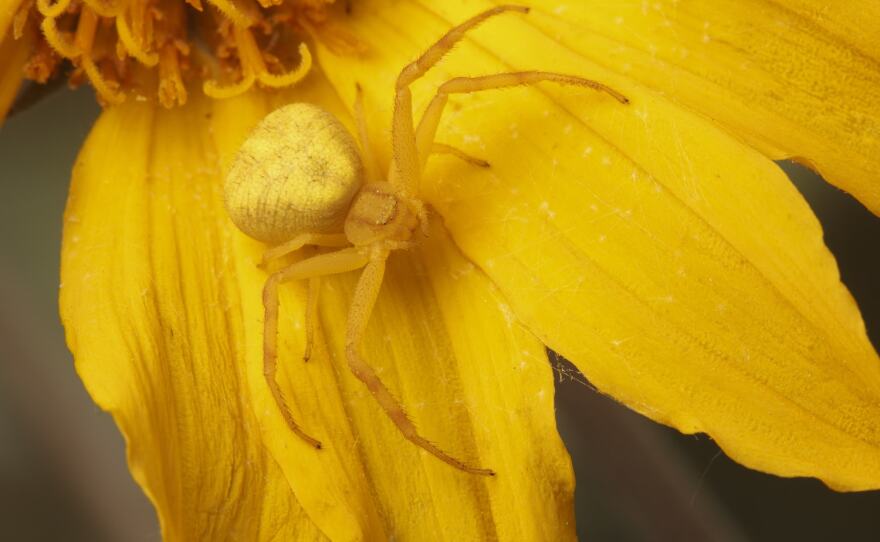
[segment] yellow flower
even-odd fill
[[[556,540],[573,538],[571,467],[553,424],[552,379],[543,344],[572,360],[599,389],[658,421],[688,432],[708,432],[734,460],[781,476],[813,476],[842,491],[880,488],[880,364],[810,209],[771,159],[796,156],[878,212],[880,192],[872,179],[880,154],[880,73],[876,35],[880,8],[868,1],[832,15],[808,1],[538,3],[527,17],[509,16],[486,23],[413,89],[417,106],[426,104],[437,84],[453,76],[540,68],[590,77],[621,91],[631,102],[626,108],[595,92],[550,86],[457,96],[439,129],[439,139],[490,161],[488,171],[445,157],[432,158],[423,180],[424,195],[442,218],[422,245],[393,255],[363,352],[427,436],[449,451],[499,472],[495,479],[462,474],[406,442],[363,386],[344,367],[343,327],[356,273],[324,279],[315,356],[302,364],[305,285],[289,284],[282,291],[281,386],[298,421],[320,436],[326,448],[318,452],[288,430],[262,376],[261,245],[237,231],[223,210],[221,185],[234,153],[257,120],[282,103],[316,102],[349,124],[356,83],[363,85],[371,138],[384,165],[391,161],[388,131],[396,72],[452,25],[485,8],[488,2],[370,1],[334,13],[332,32],[312,31],[316,71],[293,88],[273,93],[254,91],[216,102],[191,89],[184,106],[170,109],[131,99],[104,111],[75,165],[65,224],[60,308],[79,373],[98,405],[112,413],[128,441],[131,471],[156,505],[166,539]],[[0,52],[20,67],[36,39],[15,42],[8,31],[20,1],[0,0]],[[238,82],[262,73],[241,58],[229,68]],[[18,72],[0,72],[0,100],[10,101]],[[113,97],[137,95],[121,78]],[[306,58],[293,39],[294,58]]]

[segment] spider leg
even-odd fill
[[[312,245],[326,247],[344,247],[351,244],[344,234],[331,234],[305,233],[296,236],[291,240],[268,249],[264,253],[259,267],[264,267],[271,260],[284,256],[301,248],[306,245]]]
[[[369,181],[375,181],[380,179],[379,169],[371,146],[368,134],[368,128],[363,103],[363,90],[360,84],[356,84],[356,95],[354,105],[354,115],[358,130],[358,138],[361,145],[364,165],[367,175]]]
[[[392,125],[392,139],[393,161],[389,177],[389,182],[404,191],[406,195],[414,196],[418,191],[421,162],[416,148],[412,108],[412,98],[409,85],[419,78],[438,62],[469,31],[490,17],[509,11],[528,13],[529,7],[506,5],[489,9],[452,28],[416,60],[403,68],[397,79]]]
[[[415,426],[409,418],[398,401],[379,378],[371,366],[363,360],[359,351],[367,324],[382,283],[388,252],[386,251],[371,258],[358,281],[350,309],[346,333],[346,357],[353,374],[365,384],[384,411],[401,432],[404,437],[446,463],[460,470],[470,473],[490,476],[495,474],[492,470],[472,467],[446,453],[425,438],[419,435]]]
[[[452,146],[440,143],[434,142],[431,147],[431,154],[448,154],[456,157],[475,166],[486,168],[490,167],[490,163],[485,160],[472,156],[457,148]]]
[[[623,104],[630,103],[627,97],[613,89],[596,81],[565,74],[537,71],[526,71],[522,72],[508,72],[476,77],[459,77],[451,79],[443,84],[438,88],[437,93],[426,109],[418,126],[416,137],[417,153],[421,160],[421,168],[427,160],[428,150],[432,148],[433,142],[442,113],[450,94],[469,93],[495,89],[500,89],[548,81],[566,85],[577,85],[587,87],[607,93]]]
[[[334,252],[318,255],[295,263],[271,275],[267,280],[263,290],[263,301],[265,314],[263,343],[264,357],[264,375],[273,397],[278,405],[285,420],[290,429],[304,440],[319,449],[322,443],[307,434],[303,430],[294,420],[286,404],[281,390],[276,380],[277,362],[277,342],[279,302],[278,297],[278,285],[293,280],[301,280],[325,275],[345,272],[363,267],[369,260],[369,256],[365,255],[362,249],[352,247]]]
[[[314,332],[317,321],[318,298],[320,291],[320,277],[313,277],[309,279],[308,287],[307,302],[305,317],[305,326],[306,338],[303,356],[303,360],[307,362],[311,357],[312,350],[314,339]]]

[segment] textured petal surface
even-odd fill
[[[551,347],[572,360],[599,388],[646,415],[686,432],[708,431],[733,458],[749,466],[785,476],[816,476],[837,489],[880,488],[880,366],[853,300],[840,282],[835,262],[823,244],[821,229],[805,202],[773,162],[717,129],[716,125],[578,53],[596,38],[590,31],[567,36],[579,46],[552,38],[534,25],[556,19],[539,14],[525,18],[509,15],[487,23],[415,88],[416,104],[424,104],[437,83],[455,75],[472,75],[517,69],[544,69],[592,77],[615,87],[633,100],[629,107],[588,91],[544,85],[538,90],[520,89],[453,98],[438,138],[491,161],[491,171],[477,170],[443,158],[434,158],[424,186],[465,254],[497,283],[518,316]],[[327,75],[342,92],[353,92],[355,80],[364,85],[376,140],[386,141],[395,73],[449,26],[484,8],[484,3],[461,3],[375,2],[354,11],[352,27],[370,47],[370,56],[360,63],[319,50]],[[386,158],[390,150],[386,142],[380,149]],[[607,42],[600,51],[615,50]]]
[[[712,118],[773,159],[795,158],[818,170],[828,181],[854,195],[876,214],[880,214],[880,184],[877,177],[877,158],[880,154],[880,19],[880,3],[872,0],[742,0],[622,2],[568,2],[540,0],[530,23],[561,45],[563,50],[668,95],[673,100]]]
[[[256,267],[265,247],[241,235],[234,236],[236,272],[242,287],[249,379],[254,405],[269,449],[281,465],[300,502],[323,531],[333,540],[566,540],[574,538],[572,498],[574,483],[569,459],[555,429],[552,374],[542,343],[511,319],[510,312],[485,275],[463,258],[437,221],[429,238],[415,250],[393,255],[368,332],[364,354],[403,405],[426,437],[469,463],[492,467],[499,475],[487,478],[460,473],[409,443],[383,413],[368,391],[348,370],[343,352],[344,326],[358,272],[322,280],[321,304],[323,332],[311,361],[303,364],[305,284],[287,284],[281,290],[280,381],[295,418],[325,444],[317,453],[287,429],[262,377],[262,287],[267,275]],[[218,104],[214,120],[221,160],[226,165],[251,127],[282,100],[258,101],[253,96]],[[340,102],[329,99],[335,91],[316,77],[298,90],[297,99],[316,102],[345,120],[348,114]]]
[[[94,128],[75,166],[65,221],[62,261],[61,313],[78,372],[96,403],[113,415],[127,441],[131,472],[156,506],[165,540],[319,540],[324,539],[295,500],[282,471],[263,445],[248,386],[240,290],[231,243],[232,235],[219,197],[220,179],[217,156],[207,136],[209,105],[194,99],[188,106],[171,112],[135,102],[105,111]]]

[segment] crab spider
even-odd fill
[[[402,406],[361,355],[360,346],[383,279],[387,259],[392,251],[409,249],[415,229],[427,226],[426,210],[418,194],[421,174],[430,153],[448,153],[485,168],[488,163],[433,140],[449,95],[533,84],[545,81],[589,87],[606,93],[626,105],[628,98],[598,82],[570,75],[539,71],[510,72],[474,77],[456,77],[440,85],[417,126],[413,121],[410,85],[437,63],[466,33],[488,18],[506,12],[528,13],[528,7],[500,6],[481,13],[450,30],[416,60],[403,68],[396,82],[391,141],[394,157],[385,181],[377,181],[375,163],[368,148],[360,87],[356,97],[355,111],[363,159],[352,137],[335,117],[316,106],[302,103],[285,106],[269,114],[246,140],[236,156],[225,185],[225,204],[234,223],[247,235],[272,245],[264,254],[264,263],[309,245],[339,249],[304,259],[270,275],[264,286],[264,376],[289,428],[309,444],[321,449],[321,443],[304,431],[296,422],[285,405],[276,378],[279,286],[289,281],[310,280],[306,316],[306,360],[310,355],[317,308],[318,277],[363,269],[353,295],[345,333],[345,355],[351,371],[364,384],[404,437],[459,470],[478,475],[495,475],[491,469],[472,466],[442,450],[419,433]]]

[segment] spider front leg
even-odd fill
[[[303,280],[330,274],[342,273],[363,267],[369,260],[369,256],[364,253],[363,249],[353,247],[338,251],[319,255],[297,262],[271,275],[267,280],[263,290],[264,316],[264,334],[263,341],[264,363],[264,376],[273,396],[289,428],[304,440],[320,450],[321,442],[306,434],[293,418],[286,404],[281,390],[276,380],[277,364],[277,343],[279,302],[277,289],[280,284],[295,280]]]
[[[393,161],[389,177],[389,182],[401,189],[406,195],[414,196],[418,193],[420,174],[422,167],[415,139],[410,84],[421,77],[446,54],[472,29],[490,17],[506,12],[528,13],[529,7],[510,5],[504,5],[489,9],[452,28],[416,60],[403,68],[397,79],[392,124],[392,139]]]
[[[318,302],[320,291],[320,277],[313,277],[308,280],[307,300],[305,318],[305,345],[303,353],[303,361],[308,362],[311,357],[314,341],[314,334],[317,323],[318,315]]]
[[[450,94],[467,93],[529,85],[547,81],[561,84],[582,86],[605,92],[623,104],[629,103],[628,98],[614,89],[596,81],[575,76],[550,72],[533,71],[501,73],[476,77],[456,77],[442,84],[424,112],[415,135],[417,153],[421,160],[420,167],[424,167],[429,151],[437,145],[434,140],[439,122]]]
[[[473,467],[451,456],[420,435],[398,401],[379,378],[373,368],[363,360],[359,351],[367,325],[383,281],[388,251],[384,251],[373,253],[357,284],[349,314],[346,332],[346,357],[351,370],[355,376],[365,384],[390,419],[398,428],[406,439],[427,451],[439,459],[460,470],[474,474],[491,476],[495,474],[493,470]]]

